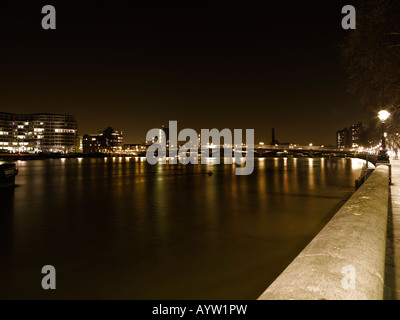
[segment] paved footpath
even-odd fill
[[[389,209],[388,218],[387,244],[386,249],[385,287],[385,291],[384,300],[400,300],[400,160],[391,160],[392,179],[392,183],[390,187]]]

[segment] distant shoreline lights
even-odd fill
[[[217,165],[220,163],[221,155],[221,149],[224,149],[224,164],[235,164],[239,167],[235,168],[235,175],[249,175],[253,173],[254,169],[254,129],[246,129],[246,143],[243,143],[242,137],[243,129],[234,129],[233,132],[229,129],[224,129],[220,131],[217,129],[201,129],[201,134],[199,134],[193,129],[188,128],[181,130],[178,134],[177,121],[169,121],[169,140],[163,129],[156,128],[149,130],[146,136],[146,141],[154,141],[147,150],[146,155],[147,162],[152,165],[158,164],[166,164],[167,150],[168,149],[169,164],[177,164],[178,160],[183,165],[199,163],[199,146],[201,153],[201,164],[205,164],[209,163],[210,155]],[[187,142],[178,149],[178,141],[184,141]],[[224,138],[224,145],[220,144],[221,138]]]

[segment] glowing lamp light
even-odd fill
[[[384,122],[389,118],[390,114],[389,112],[385,110],[381,110],[378,114],[379,119],[383,122]]]

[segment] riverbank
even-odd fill
[[[137,155],[116,154],[94,153],[86,154],[82,153],[64,154],[58,153],[54,153],[22,154],[12,154],[0,153],[0,161],[16,161],[20,160],[24,161],[31,160],[39,160],[54,159],[69,158],[73,159],[80,158],[100,158],[121,157],[125,158],[130,157],[146,157],[146,153],[143,152]],[[313,156],[299,155],[281,155],[277,153],[270,154],[261,156],[256,153],[254,156],[256,158],[339,158],[348,158],[344,156],[333,156],[325,157],[318,155]]]
[[[118,156],[119,157],[132,157],[132,155],[114,155],[101,153],[83,154],[84,153],[64,154],[57,153],[49,154],[40,153],[38,154],[0,154],[0,161],[14,161],[21,160],[25,161],[30,160],[39,160],[54,159],[69,158],[73,159],[80,158],[105,158]],[[136,155],[140,157],[145,156],[145,152],[144,154]]]

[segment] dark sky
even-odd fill
[[[97,132],[109,125],[123,130],[125,144],[143,141],[148,130],[166,124],[171,120],[178,120],[178,128],[230,128],[255,129],[256,141],[271,142],[271,127],[275,128],[277,140],[283,142],[335,144],[335,131],[364,119],[363,110],[357,97],[347,94],[347,75],[339,60],[338,47],[346,33],[341,27],[341,7],[352,2],[331,0],[317,2],[297,1],[270,5],[268,0],[262,5],[245,1],[239,3],[205,2],[158,3],[150,1],[130,5],[117,1],[96,2],[50,1],[30,1],[28,5],[2,2],[0,29],[0,111],[20,113],[62,113],[76,115],[80,134]],[[41,7],[47,4],[53,4],[57,11],[57,30],[43,30],[41,26]]]

